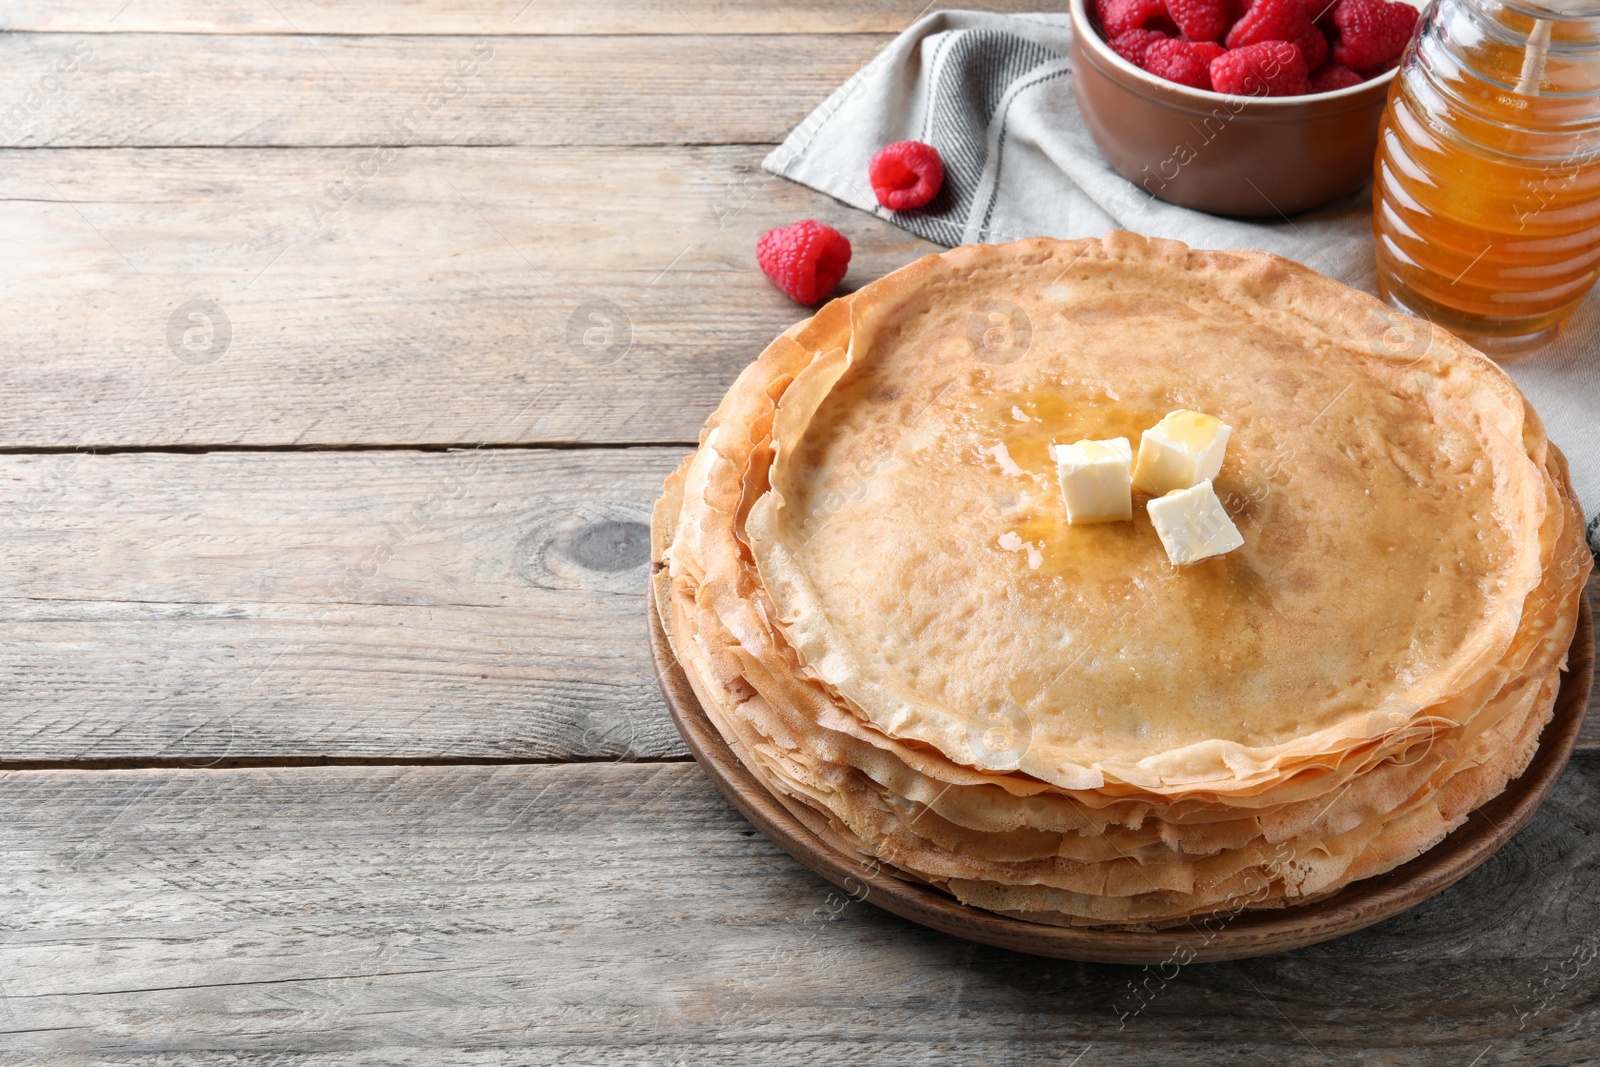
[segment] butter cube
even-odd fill
[[[1135,487],[1154,496],[1160,496],[1175,490],[1190,488],[1200,482],[1215,478],[1221,467],[1231,428],[1213,416],[1187,410],[1179,410],[1170,413],[1142,435],[1132,482]]]
[[[1132,450],[1127,437],[1105,440],[1082,440],[1070,445],[1054,445],[1053,449],[1070,524],[1084,524],[1128,520],[1132,514],[1131,476]]]
[[[1207,479],[1191,487],[1170,492],[1147,503],[1147,512],[1172,564],[1182,565],[1229,552],[1242,546],[1244,541],[1216,494],[1211,481]]]

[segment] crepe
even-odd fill
[[[1414,856],[1519,774],[1547,717],[1589,564],[1563,462],[1522,397],[1494,365],[1448,335],[1419,324],[1421,342],[1390,352],[1373,325],[1394,320],[1370,299],[1266,253],[1209,253],[1119,233],[1097,242],[1028,241],[932,256],[829,306],[784,334],[739,378],[658,505],[654,527],[662,621],[704,706],[742,760],[817,831],[987,908],[1059,922],[1168,922],[1252,896],[1251,907],[1313,898]],[[1085,528],[1066,525],[1045,449],[1048,441],[1136,434],[1178,406],[1211,412],[1236,427],[1217,486],[1247,541],[1232,555],[1174,571],[1143,520]]]
[[[707,707],[734,706],[729,721],[714,714],[720,728],[734,737],[742,760],[779,795],[802,796],[833,816],[846,844],[935,883],[951,885],[965,901],[1011,900],[1008,910],[1027,910],[1035,898],[1053,899],[1055,889],[1096,896],[1140,898],[1125,901],[1099,900],[1092,915],[1149,921],[1157,907],[1170,911],[1174,905],[1156,889],[1183,893],[1179,914],[1227,905],[1247,881],[1272,889],[1257,898],[1256,904],[1321,888],[1347,870],[1387,824],[1437,800],[1442,786],[1459,779],[1478,791],[1469,805],[1432,829],[1439,838],[1478,804],[1499,792],[1512,772],[1468,775],[1516,750],[1532,754],[1528,742],[1511,747],[1510,739],[1536,733],[1548,718],[1558,673],[1553,670],[1541,685],[1523,695],[1514,714],[1503,721],[1497,736],[1483,738],[1468,752],[1443,741],[1414,764],[1390,764],[1352,784],[1318,810],[1302,812],[1296,835],[1285,833],[1287,822],[1243,819],[1249,830],[1226,850],[1210,849],[1207,856],[1169,844],[1156,819],[1145,822],[1143,838],[1112,829],[1097,835],[1081,824],[1076,833],[991,830],[973,834],[924,807],[818,756],[814,749],[773,743],[761,730],[770,712],[760,694],[717,692]],[[701,694],[715,691],[715,682],[708,683],[703,649],[686,643],[683,666]],[[1261,869],[1273,864],[1299,873],[1292,883],[1279,877],[1275,886]],[[1401,804],[1381,799],[1398,781]],[[1411,857],[1406,853],[1370,870],[1373,874]],[[1202,898],[1195,885],[1209,881],[1215,896]],[[985,892],[968,876],[982,873],[991,888]],[[681,634],[693,630],[681,616],[676,623]],[[1099,855],[1085,855],[1080,846],[1103,849]]]

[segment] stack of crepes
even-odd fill
[[[1262,252],[1195,252],[1183,245],[1116,232],[1101,240],[965,247],[921,260],[829,305],[782,335],[739,378],[705,428],[699,450],[670,478],[654,517],[655,598],[665,631],[708,716],[753,775],[830,847],[876,859],[977,907],[1052,924],[1163,927],[1206,913],[1311,902],[1403,863],[1437,843],[1526,768],[1550,716],[1591,563],[1563,460],[1511,380],[1459,340],[1297,265]],[[1234,428],[1216,488],[1246,541],[1242,549],[1178,569],[1170,565],[1138,499],[1133,522],[1069,526],[1048,445],[1138,434],[1180,407],[1216,415]]]

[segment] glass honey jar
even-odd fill
[[[1494,355],[1525,351],[1551,339],[1589,291],[1600,271],[1600,0],[1546,0],[1543,6],[1520,0],[1434,0],[1394,82],[1382,125],[1376,163],[1373,222],[1380,292],[1392,303],[1456,333]]]

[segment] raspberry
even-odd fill
[[[806,220],[771,230],[758,241],[757,259],[762,270],[780,290],[802,305],[816,305],[828,297],[846,274],[852,251],[849,241],[836,230],[813,220]]]
[[[1419,16],[1418,10],[1408,4],[1383,0],[1339,0],[1330,15],[1338,31],[1332,54],[1335,62],[1359,72],[1367,72],[1383,67],[1399,57],[1409,41]]]
[[[1281,41],[1263,41],[1228,51],[1211,62],[1209,70],[1214,90],[1225,94],[1256,96],[1289,96],[1309,92],[1310,84],[1305,62],[1297,45]]]
[[[1113,51],[1136,66],[1143,67],[1146,53],[1152,44],[1168,39],[1164,34],[1154,30],[1136,29],[1124,33],[1108,42]]]
[[[1286,41],[1297,35],[1303,18],[1308,17],[1301,0],[1253,0],[1245,11],[1227,32],[1225,42],[1230,49],[1269,40]]]
[[[1310,21],[1303,32],[1291,41],[1300,48],[1308,70],[1315,71],[1326,65],[1330,54],[1330,47],[1327,37]]]
[[[1198,42],[1170,39],[1153,44],[1147,51],[1144,69],[1162,78],[1197,89],[1210,90],[1212,86],[1209,71],[1211,61],[1225,53],[1223,47],[1211,41]]]
[[[1164,0],[1095,0],[1095,11],[1107,40],[1120,36],[1130,30],[1145,28],[1147,23],[1165,14]]]
[[[1311,91],[1316,93],[1329,92],[1358,85],[1365,80],[1362,75],[1346,67],[1336,64],[1328,64],[1315,72],[1311,77]]]
[[[888,145],[874,156],[869,166],[870,182],[880,203],[891,210],[902,211],[921,207],[933,200],[942,187],[945,173],[940,155],[934,147],[917,141],[904,141]]]
[[[1167,10],[1186,39],[1193,41],[1219,41],[1225,33],[1231,20],[1232,0],[1166,0]]]
[[[1254,0],[1246,11],[1227,33],[1226,46],[1231,49],[1266,41],[1285,41],[1298,45],[1308,70],[1313,70],[1325,63],[1328,53],[1328,41],[1317,28],[1303,0]]]

